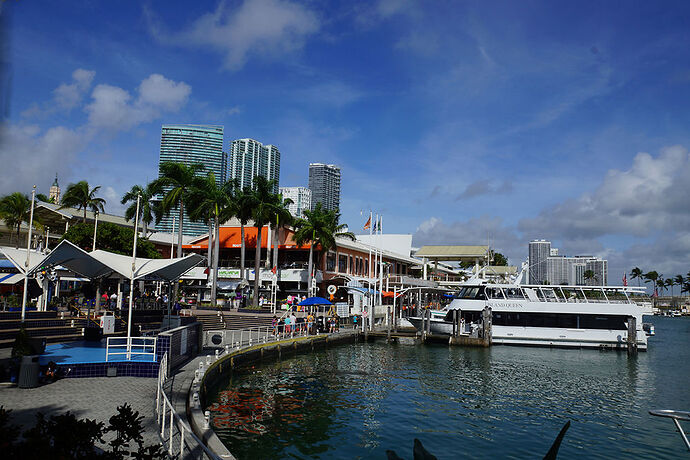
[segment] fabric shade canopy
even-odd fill
[[[3,284],[12,285],[24,280],[25,275],[21,274],[10,274],[2,273],[4,274],[0,274],[0,284]]]
[[[52,250],[50,254],[37,261],[29,272],[30,275],[42,267],[60,266],[81,276],[90,279],[96,279],[117,274],[130,280],[132,273],[132,257],[99,250],[88,253],[67,240],[63,240]],[[157,259],[137,258],[134,273],[134,280],[146,278],[167,281],[175,280],[205,259],[196,253],[182,258],[164,259]]]
[[[25,265],[27,257],[27,249],[18,249],[7,247],[0,247],[0,250],[11,264],[22,273],[26,272],[26,267]],[[45,254],[32,249],[29,253],[29,271],[35,268],[39,262],[45,258]]]
[[[343,287],[349,291],[354,292],[361,294],[371,294],[378,295],[380,291],[374,291],[376,290],[369,289],[362,287],[345,286]]]
[[[305,306],[326,305],[332,305],[332,303],[326,299],[321,297],[309,297],[304,300],[297,305],[300,306]]]

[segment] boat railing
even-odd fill
[[[669,410],[650,410],[649,413],[654,416],[660,417],[671,418],[673,421],[685,444],[689,452],[690,450],[690,442],[687,437],[680,424],[679,421],[690,421],[690,412],[685,411]]]

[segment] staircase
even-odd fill
[[[86,319],[77,317],[74,318],[67,316],[63,319],[58,316],[57,312],[50,311],[48,312],[27,312],[24,323],[27,333],[30,337],[41,338],[45,338],[48,343],[61,342],[76,340],[81,340],[83,337],[83,329],[86,324]],[[12,347],[14,343],[16,336],[22,325],[20,312],[0,312],[0,348]]]
[[[221,330],[225,329],[232,330],[238,330],[261,326],[271,326],[273,316],[268,314],[263,314],[243,313],[223,311],[222,316],[218,315],[218,311],[208,310],[187,310],[185,314],[195,316],[202,325],[204,331],[211,330]]]

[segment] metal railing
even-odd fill
[[[231,348],[239,348],[259,344],[263,344],[288,338],[303,337],[309,335],[307,328],[307,323],[303,322],[289,328],[285,324],[281,324],[274,326],[260,326],[238,330],[212,330],[204,332],[206,335],[205,346],[212,347],[225,347],[227,352]],[[216,344],[213,340],[214,337],[220,337],[221,342]],[[316,334],[316,325],[312,324],[313,329],[312,334]]]
[[[106,362],[110,361],[110,358],[119,355],[126,355],[126,359],[130,360],[133,355],[142,356],[146,357],[151,356],[151,362],[156,362],[156,337],[108,337],[106,345]]]
[[[648,412],[654,416],[663,417],[672,419],[686,446],[689,452],[690,450],[690,442],[688,439],[679,422],[679,420],[684,421],[690,421],[690,412],[685,411],[667,410],[652,410]]]
[[[196,436],[191,428],[176,412],[166,393],[164,387],[168,377],[168,355],[166,351],[161,361],[158,376],[156,406],[156,417],[157,423],[160,428],[160,435],[164,448],[167,447],[168,455],[172,458],[176,458],[180,459],[188,456],[192,458],[206,458],[214,460],[220,460],[220,457],[215,454]]]

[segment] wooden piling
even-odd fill
[[[627,347],[627,351],[629,355],[637,354],[637,337],[636,318],[631,316],[628,319]]]

